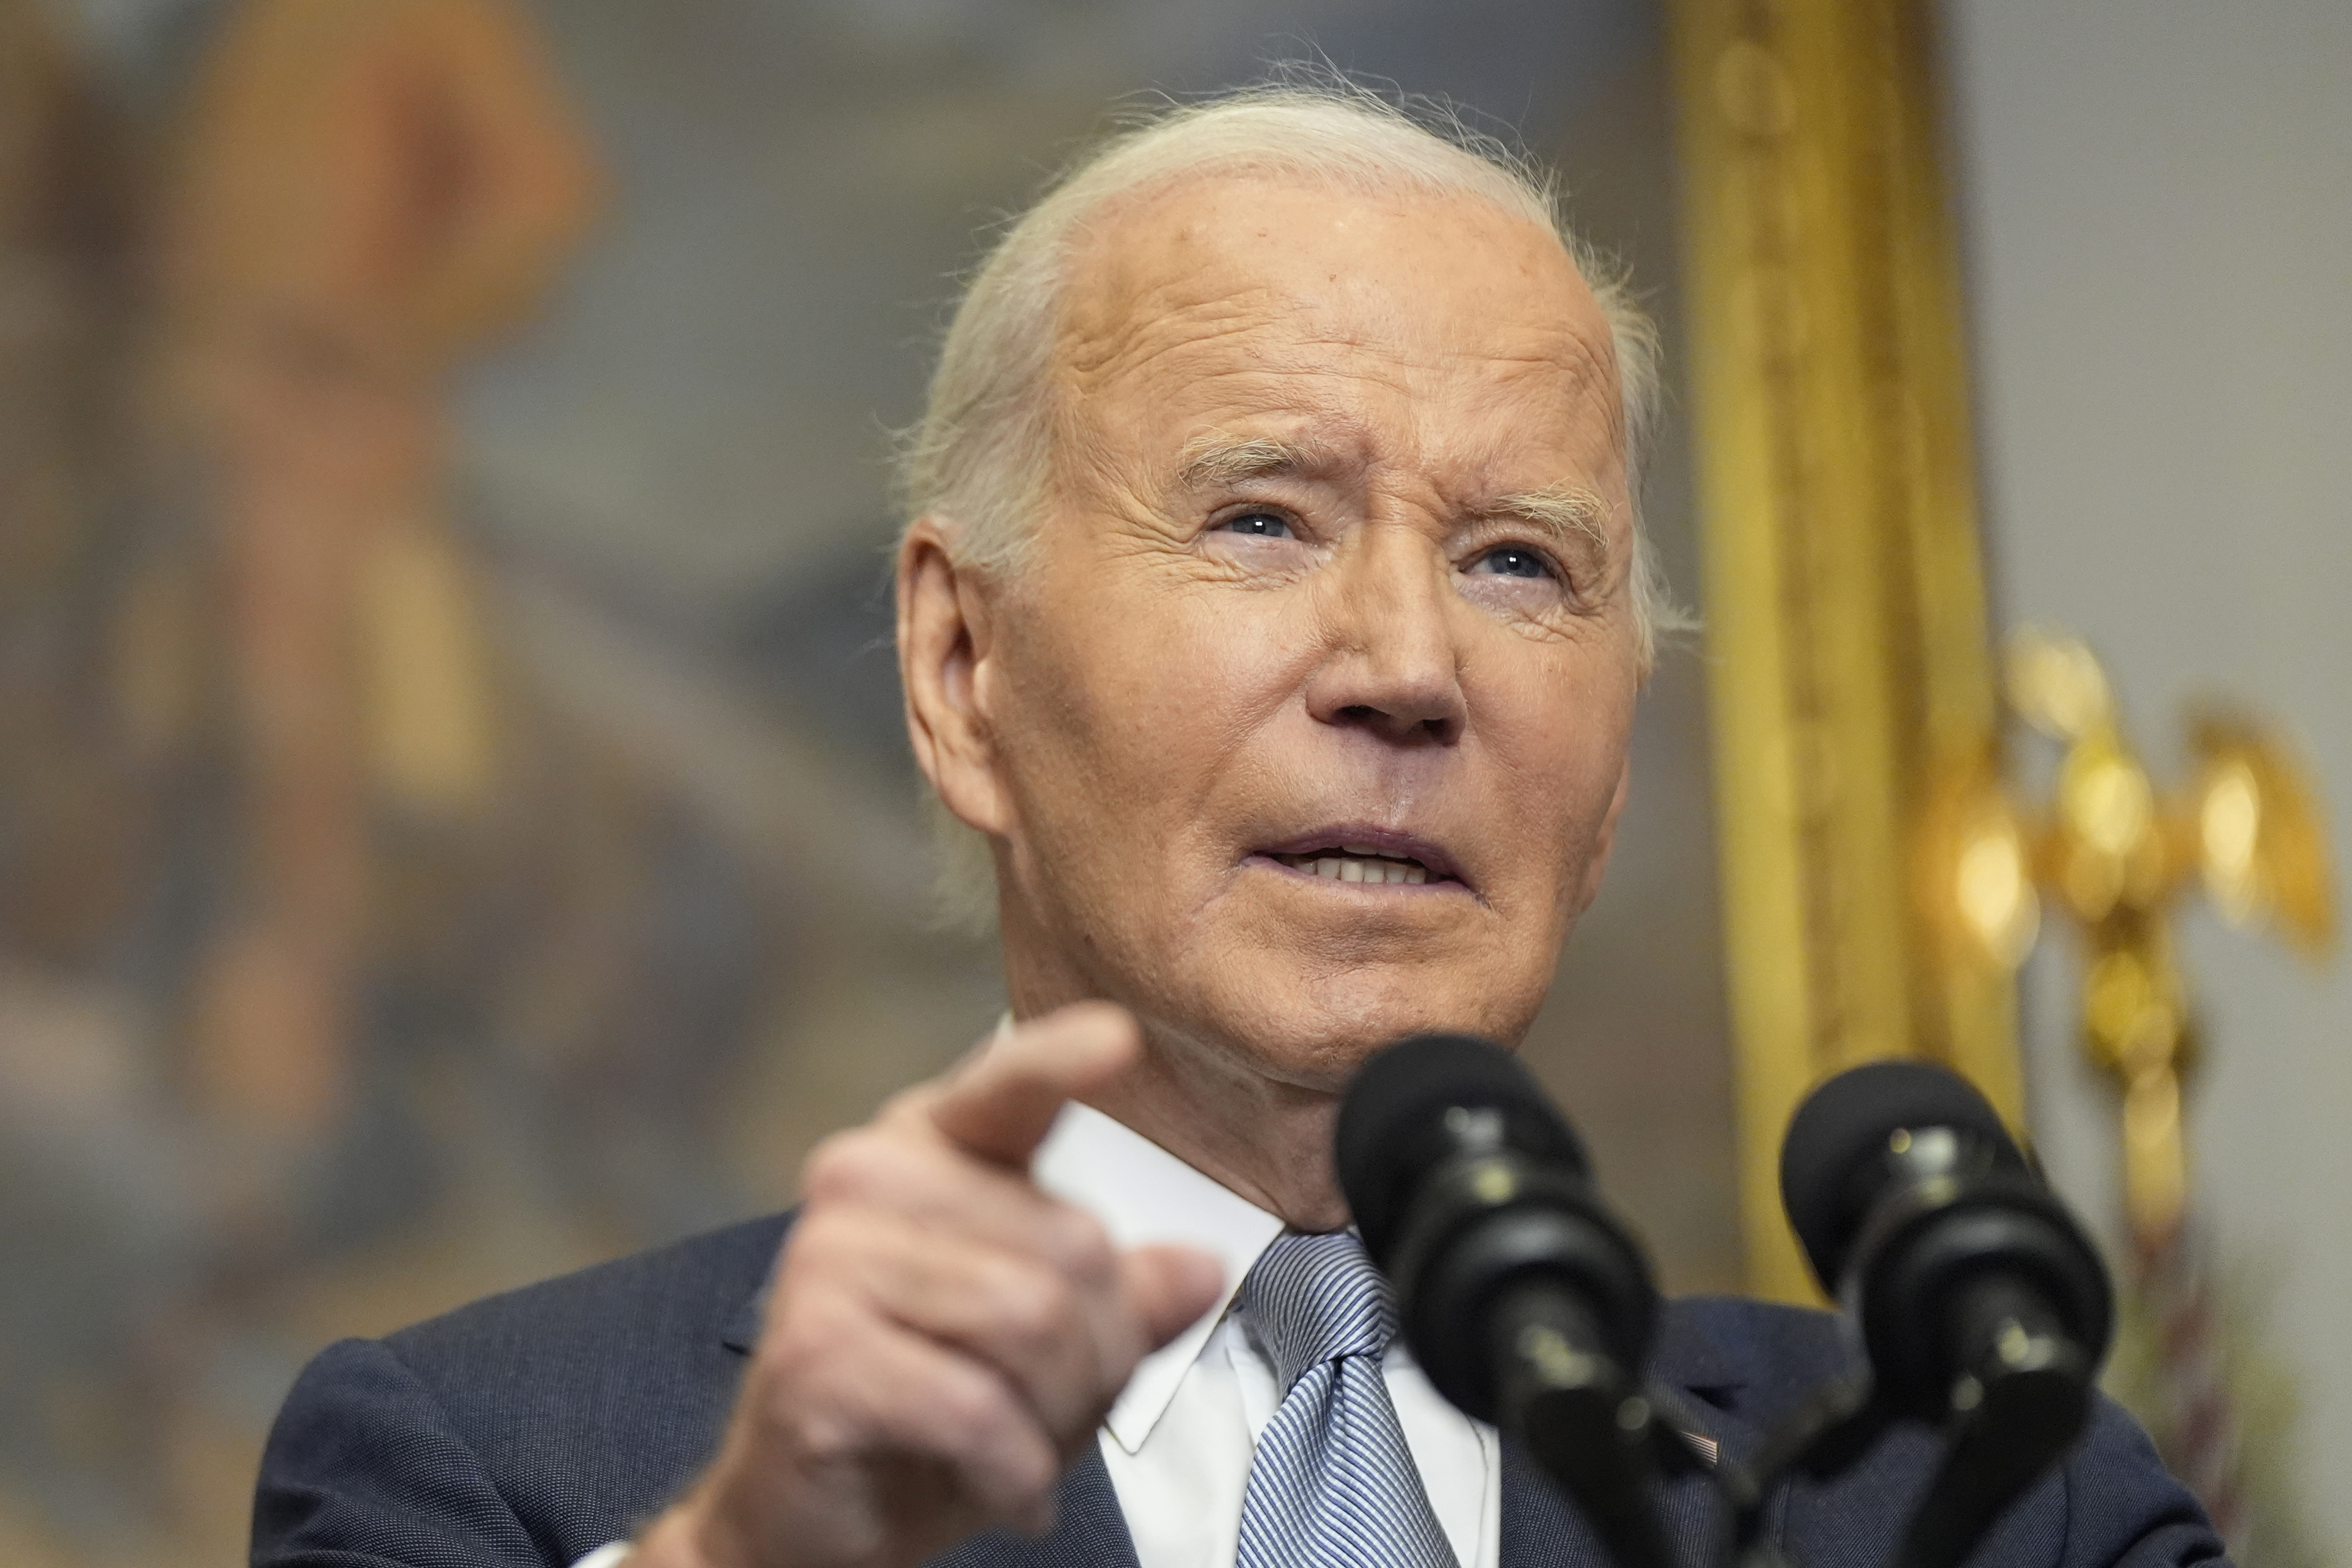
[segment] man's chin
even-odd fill
[[[1402,963],[1352,967],[1337,972],[1305,964],[1259,962],[1226,969],[1205,1001],[1209,1034],[1249,1060],[1262,1073],[1311,1089],[1338,1092],[1370,1055],[1404,1037],[1432,1031],[1472,1033],[1516,1046],[1543,999],[1539,985],[1522,998],[1496,986],[1491,973],[1465,975],[1450,966],[1435,971],[1426,964]]]

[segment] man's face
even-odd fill
[[[1412,1030],[1454,1028],[1516,1041],[1540,1004],[1560,945],[1596,890],[1622,783],[1639,667],[1628,580],[1632,523],[1614,360],[1606,319],[1557,241],[1535,226],[1475,201],[1412,194],[1365,196],[1270,180],[1226,178],[1183,183],[1114,214],[1073,265],[1055,369],[1060,423],[1054,498],[1025,573],[996,592],[971,686],[995,777],[1008,960],[1017,1001],[1101,997],[1130,1007],[1157,1040],[1307,1088],[1336,1088],[1368,1051]]]

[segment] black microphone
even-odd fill
[[[1948,1428],[1945,1463],[1912,1518],[1897,1563],[1902,1568],[1948,1568],[1960,1561],[2002,1510],[2071,1448],[2091,1415],[2094,1378],[2113,1333],[2113,1295],[2105,1269],[2081,1227],[2044,1185],[1981,1095],[1957,1075],[1916,1061],[1883,1061],[1853,1069],[1821,1086],[1797,1113],[1781,1150],[1782,1199],[1815,1275],[1858,1324],[1874,1381],[1874,1399],[1884,1410]]]
[[[1369,1253],[1397,1288],[1402,1334],[1434,1386],[1459,1408],[1521,1442],[1580,1507],[1622,1568],[1664,1568],[1669,1561],[1646,1489],[1652,1416],[1638,1382],[1655,1332],[1658,1299],[1643,1250],[1596,1196],[1582,1145],[1522,1064],[1500,1047],[1468,1036],[1424,1035],[1406,1040],[1369,1061],[1348,1088],[1337,1127],[1339,1176]]]

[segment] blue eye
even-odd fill
[[[1219,529],[1252,537],[1268,538],[1289,538],[1297,537],[1290,525],[1279,516],[1264,512],[1252,512],[1233,517],[1218,525]]]
[[[1504,547],[1488,552],[1474,564],[1473,570],[1484,570],[1495,575],[1536,579],[1550,576],[1551,571],[1544,558],[1533,550],[1517,547]]]

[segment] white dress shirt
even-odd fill
[[[1076,1103],[1066,1106],[1033,1162],[1034,1179],[1047,1191],[1097,1216],[1120,1248],[1175,1241],[1217,1255],[1226,1270],[1225,1291],[1211,1312],[1139,1364],[1104,1423],[1097,1440],[1142,1568],[1233,1568],[1242,1507],[1255,1443],[1280,1403],[1273,1365],[1233,1298],[1245,1274],[1286,1228],[1283,1222],[1105,1114]],[[1402,1431],[1436,1517],[1462,1568],[1496,1568],[1499,1548],[1500,1455],[1496,1431],[1462,1415],[1433,1389],[1400,1341],[1387,1354],[1382,1368]]]
[[[1115,1120],[1083,1104],[1066,1105],[1034,1159],[1033,1176],[1045,1190],[1097,1216],[1119,1248],[1178,1242],[1211,1251],[1225,1267],[1226,1287],[1213,1308],[1171,1343],[1141,1361],[1104,1422],[1097,1442],[1142,1568],[1234,1568],[1242,1506],[1255,1442],[1280,1402],[1274,1367],[1234,1300],[1240,1283],[1286,1224]],[[1384,1357],[1384,1375],[1402,1428],[1437,1519],[1462,1568],[1496,1568],[1499,1552],[1500,1457],[1496,1430],[1464,1416],[1433,1388],[1400,1340]],[[626,1555],[626,1543],[615,1543],[584,1558],[575,1568],[609,1568]]]

